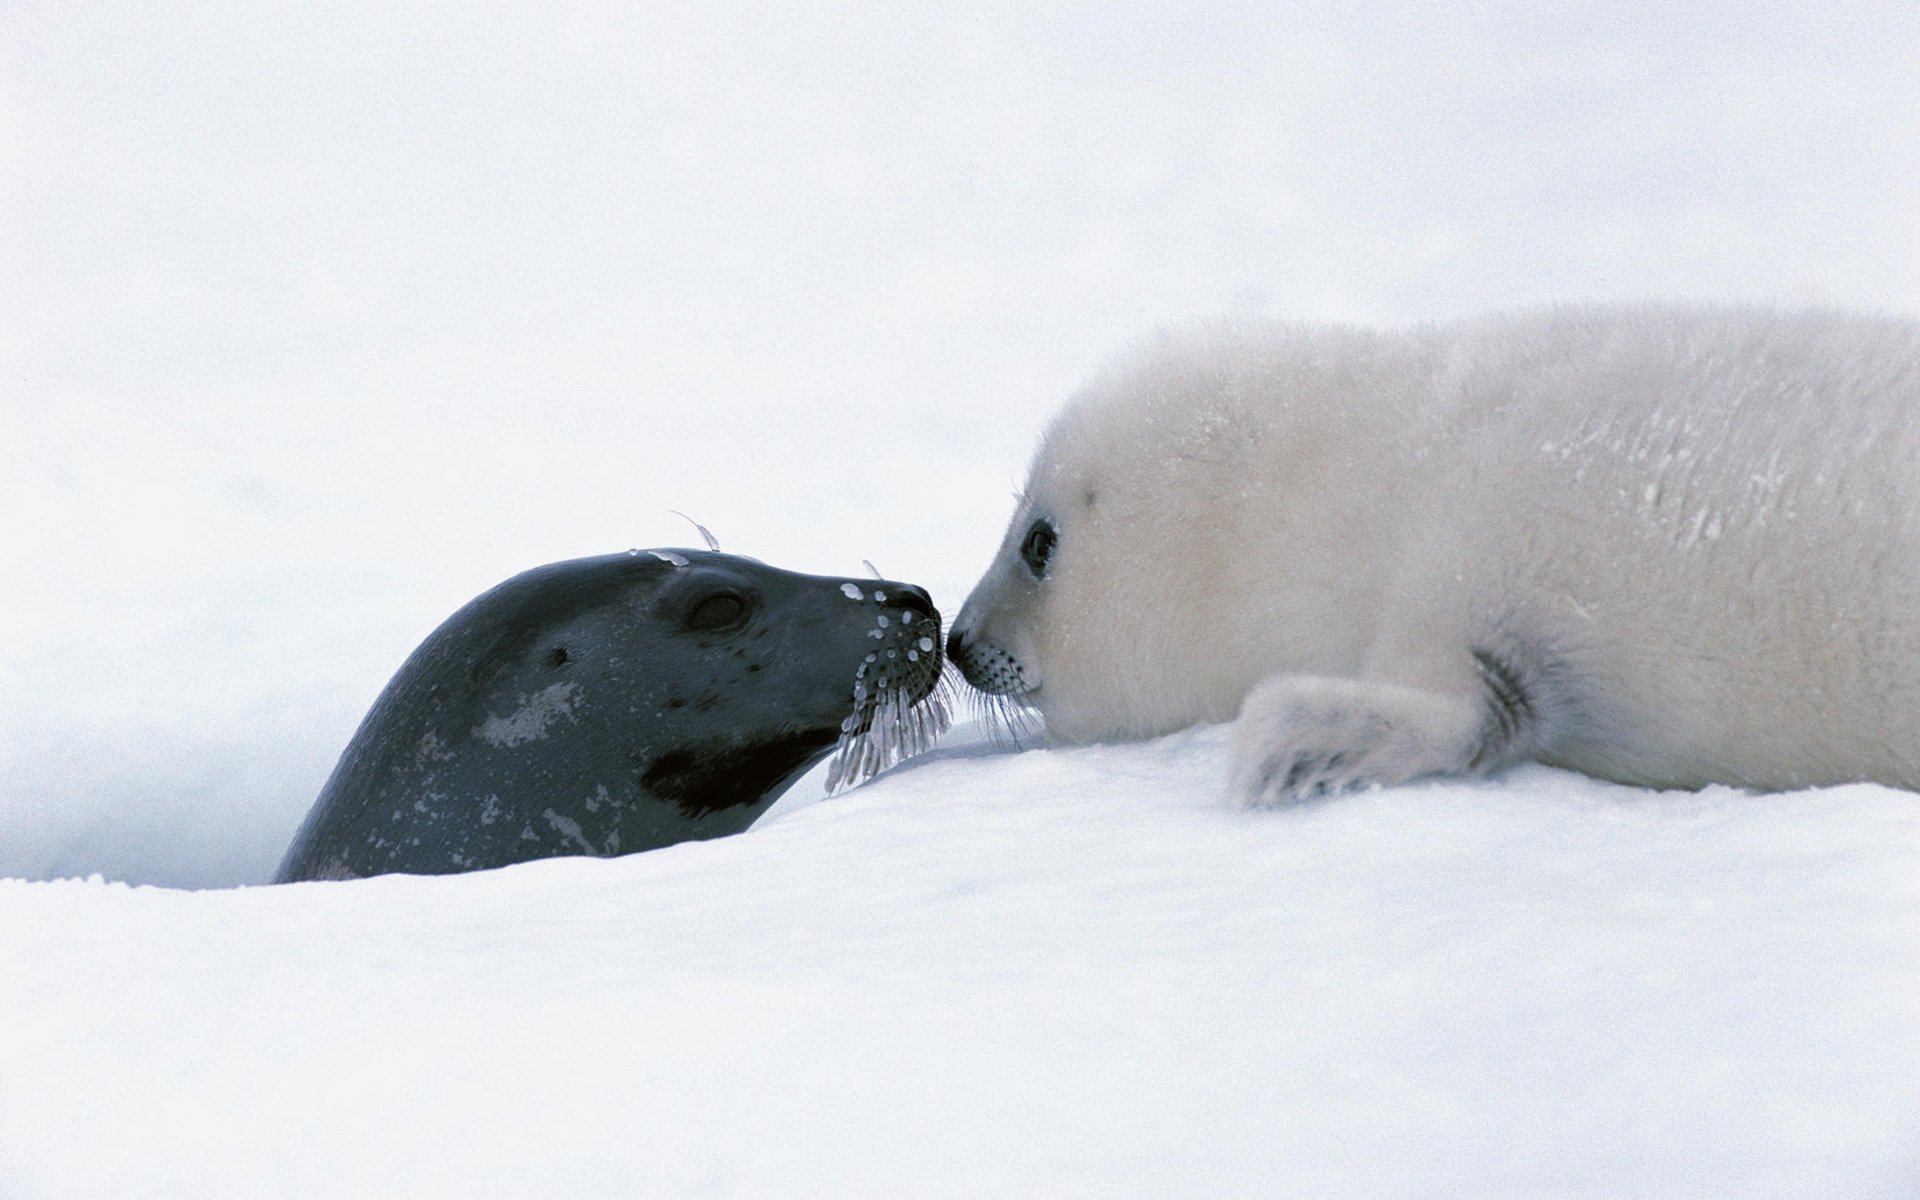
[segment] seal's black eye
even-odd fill
[[[706,632],[718,632],[736,627],[744,621],[748,608],[745,598],[735,593],[723,592],[708,596],[697,603],[689,613],[686,623],[690,629]]]
[[[1035,578],[1044,578],[1050,557],[1058,540],[1056,532],[1050,523],[1041,520],[1035,522],[1029,529],[1021,545],[1020,552],[1022,559]]]

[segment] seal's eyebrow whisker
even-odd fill
[[[886,579],[870,560],[862,559],[863,564],[876,581]]]
[[[679,510],[666,510],[691,523],[704,540],[709,550],[716,553],[722,552],[720,545],[712,533],[703,525]]]

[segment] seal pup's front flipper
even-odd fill
[[[1463,773],[1473,758],[1479,730],[1479,710],[1470,698],[1360,680],[1290,675],[1267,679],[1249,694],[1234,728],[1232,787],[1236,799],[1251,807],[1281,806],[1372,786],[1392,786],[1421,776]]]
[[[1477,648],[1471,655],[1471,677],[1443,690],[1383,682],[1285,674],[1267,679],[1251,691],[1235,724],[1232,791],[1239,801],[1251,807],[1280,806],[1367,787],[1391,786],[1429,775],[1482,775],[1540,752],[1543,728],[1536,699],[1521,671],[1507,658]]]

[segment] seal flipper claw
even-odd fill
[[[1253,689],[1234,727],[1233,790],[1237,800],[1250,807],[1285,806],[1316,798],[1376,786],[1389,786],[1427,775],[1482,772],[1509,760],[1505,755],[1484,755],[1486,717],[1475,698],[1372,682],[1309,676],[1275,676]]]

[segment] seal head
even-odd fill
[[[904,583],[806,576],[733,555],[677,549],[628,552],[546,565],[504,582],[455,613],[410,656],[362,723],[285,856],[277,881],[364,876],[386,872],[451,873],[558,855],[617,855],[739,832],[838,743],[857,759],[841,773],[857,778],[910,751],[945,725],[936,686],[942,665],[938,614],[924,590]],[[872,752],[878,736],[890,753]]]

